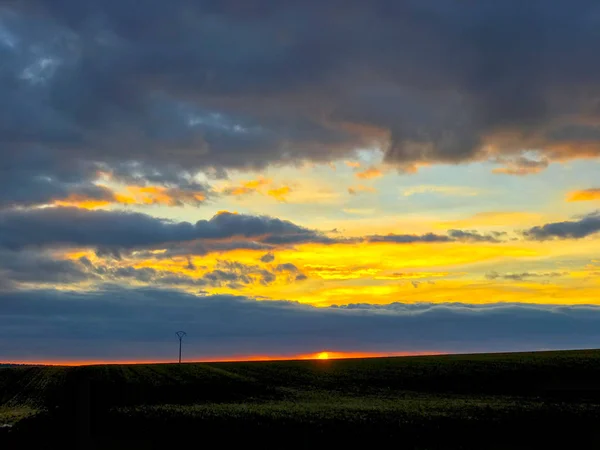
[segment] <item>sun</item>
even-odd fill
[[[329,359],[329,353],[327,352],[320,352],[322,353],[318,353],[316,358],[320,360],[325,360]]]

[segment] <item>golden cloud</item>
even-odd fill
[[[115,193],[115,197],[116,203],[125,204],[159,205],[172,206],[180,206],[184,204],[197,204],[206,200],[205,193],[197,191],[189,191],[177,188],[168,188],[160,186],[127,186],[123,191]]]
[[[352,195],[356,195],[360,193],[375,193],[378,191],[375,188],[363,185],[357,185],[348,188],[348,193]]]
[[[383,176],[383,172],[380,170],[374,167],[369,167],[363,171],[355,173],[355,176],[360,179],[372,179],[377,178]]]
[[[572,192],[568,193],[567,198],[567,202],[589,201],[600,200],[600,188],[590,188],[590,189],[572,191]]]
[[[53,201],[53,206],[68,207],[75,207],[83,209],[96,209],[111,204],[115,200],[99,199],[95,199],[83,195],[73,194],[63,199]]]
[[[259,177],[255,180],[250,180],[243,182],[238,186],[232,186],[224,188],[222,192],[227,195],[238,196],[242,196],[251,194],[256,192],[260,192],[261,188],[270,184],[272,180],[262,177]]]
[[[101,199],[79,194],[72,194],[65,198],[52,201],[52,206],[69,207],[75,207],[83,209],[97,209],[111,204],[132,205],[152,205],[181,206],[185,204],[189,204],[196,205],[206,200],[206,193],[199,191],[192,191],[176,188],[169,188],[161,186],[127,186],[119,191],[114,191],[104,186],[101,186],[107,191],[107,196]]]
[[[292,189],[288,186],[282,186],[282,187],[269,190],[266,194],[270,196],[281,202],[285,202],[287,198],[287,196],[291,193]]]

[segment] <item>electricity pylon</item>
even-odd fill
[[[182,340],[185,335],[186,337],[186,332],[184,331],[177,331],[176,334],[178,336],[179,342],[179,363],[181,363],[182,349]]]

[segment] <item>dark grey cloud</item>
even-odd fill
[[[459,303],[433,304],[428,303],[377,305],[354,304],[342,307],[317,308],[285,301],[257,301],[243,297],[194,295],[166,289],[128,289],[106,286],[103,290],[82,292],[47,290],[0,293],[0,360],[99,359],[173,359],[175,346],[174,330],[187,330],[186,357],[190,359],[260,354],[289,355],[319,352],[323,350],[377,352],[425,351],[456,352],[527,350],[557,348],[599,347],[600,343],[600,307],[578,306],[507,304],[476,305]]]
[[[274,261],[275,257],[273,253],[269,252],[270,253],[267,253],[262,256],[261,255],[260,261],[264,262],[265,263],[269,263]]]
[[[279,264],[273,269],[277,273],[282,273],[287,275],[289,281],[303,281],[308,278],[297,266],[291,263],[282,263],[284,264]]]
[[[321,233],[273,217],[221,213],[208,220],[201,220],[195,223],[169,221],[144,214],[119,211],[94,211],[72,208],[44,208],[25,210],[17,209],[0,211],[0,270],[1,290],[13,289],[24,283],[36,283],[73,284],[84,281],[97,283],[108,282],[144,283],[156,286],[188,286],[237,288],[254,283],[268,285],[274,282],[279,274],[290,282],[303,280],[307,277],[293,265],[283,264],[272,270],[255,265],[246,265],[233,261],[221,261],[215,269],[200,276],[194,276],[149,268],[126,267],[121,264],[126,258],[145,259],[187,257],[186,268],[193,269],[189,255],[222,252],[243,248],[262,250],[284,245],[308,242],[332,242]],[[101,265],[94,265],[87,257],[77,261],[61,260],[45,253],[49,249],[64,249],[70,247],[96,248],[96,255],[105,262]],[[167,249],[163,254],[157,255],[151,252],[152,248]]]
[[[303,280],[307,278],[295,265],[288,263],[278,265],[274,267],[243,264],[237,261],[225,260],[218,261],[214,269],[210,270],[204,266],[200,268],[205,270],[191,273],[178,270],[163,270],[150,267],[138,267],[115,264],[110,260],[93,262],[85,256],[75,260],[54,259],[49,253],[27,250],[18,251],[2,250],[0,254],[0,290],[5,291],[25,288],[23,284],[48,285],[57,286],[89,282],[96,286],[109,283],[133,286],[142,284],[157,288],[170,287],[205,287],[238,289],[244,286],[261,284],[267,286],[278,280],[290,283]],[[189,262],[180,268],[195,270],[195,266],[190,268]]]
[[[593,0],[581,0],[575,5],[565,1],[487,1],[448,5],[446,1],[341,0],[248,0],[145,2],[143,8],[131,0],[0,0],[0,90],[3,106],[0,116],[0,201],[5,204],[37,202],[46,198],[43,187],[58,192],[90,188],[96,169],[108,171],[118,178],[178,185],[187,183],[198,170],[222,177],[229,168],[253,168],[304,161],[328,161],[350,155],[357,148],[381,146],[389,163],[401,166],[422,162],[456,163],[499,156],[511,160],[504,173],[524,173],[543,169],[549,160],[600,154],[598,121],[600,6]],[[522,149],[539,149],[542,159],[530,162]],[[491,142],[495,150],[491,156],[486,149]]]
[[[275,271],[280,272],[299,272],[299,269],[294,264],[290,263],[282,263],[284,264],[279,264],[275,267]]]
[[[493,170],[492,172],[496,174],[512,175],[517,176],[524,176],[541,172],[549,166],[549,161],[547,158],[533,159],[521,156],[520,157],[512,158],[499,157],[494,159],[494,162],[505,165],[504,167],[500,167]]]
[[[150,267],[136,268],[131,266],[121,267],[102,264],[94,265],[89,260],[81,262],[88,268],[87,274],[101,283],[119,283],[132,281],[158,287],[180,286],[195,287],[226,287],[236,289],[246,285],[261,284],[266,286],[276,281],[278,269],[274,272],[256,265],[248,265],[235,261],[219,261],[214,270],[194,274],[155,269]]]
[[[212,282],[211,286],[222,286],[226,285],[230,287],[234,288],[241,284],[252,284],[259,283],[266,286],[272,283],[276,280],[276,274],[264,268],[257,265],[248,265],[236,261],[222,260],[217,263],[216,269],[203,276],[203,279]]]
[[[14,251],[0,250],[0,278],[10,281],[14,287],[18,283],[35,283],[66,284],[81,282],[90,279],[90,275],[86,272],[84,263],[74,261],[57,259],[51,255],[35,251]]]
[[[486,274],[486,278],[492,280],[501,279],[517,281],[521,281],[530,278],[554,278],[563,276],[567,275],[567,272],[530,272],[512,273],[508,273],[502,274],[495,271],[491,271]]]
[[[71,197],[110,201],[114,200],[114,194],[107,188],[94,185],[89,181],[96,178],[98,168],[94,162],[67,158],[59,152],[40,146],[33,146],[25,148],[15,148],[4,142],[0,151],[0,208],[19,206],[27,206],[49,203]],[[12,114],[9,107],[4,107],[2,114]],[[0,142],[5,137],[0,124]]]
[[[88,246],[104,248],[130,249],[138,247],[148,247],[186,241],[204,240],[253,239],[270,244],[290,244],[306,242],[329,242],[330,240],[320,233],[277,218],[228,213],[221,213],[208,220],[201,220],[193,224],[186,222],[175,222],[154,217],[144,214],[119,211],[86,210],[74,208],[46,208],[30,210],[9,210],[0,212],[0,247],[18,249],[27,247],[74,246]],[[106,254],[108,250],[101,250],[101,254]],[[120,258],[117,252],[113,257]]]
[[[212,253],[225,253],[230,251],[243,249],[261,251],[276,249],[276,245],[263,242],[235,238],[227,241],[197,241],[178,243],[171,243],[163,254],[154,254],[138,252],[138,257],[170,258],[180,256],[196,255],[200,256]]]
[[[4,274],[0,274],[0,292],[7,291],[13,291],[15,288],[15,283],[11,280],[5,277]]]
[[[208,220],[201,220],[195,223],[169,221],[144,214],[119,211],[90,210],[57,207],[59,208],[15,209],[0,211],[0,249],[18,256],[8,264],[0,262],[0,271],[5,270],[4,278],[19,282],[25,282],[14,272],[19,261],[29,268],[29,275],[34,282],[36,253],[40,256],[37,261],[39,282],[47,282],[45,271],[53,267],[57,282],[74,282],[85,279],[82,269],[91,265],[90,261],[50,261],[44,252],[51,249],[84,248],[94,249],[97,256],[105,261],[121,262],[128,259],[145,260],[187,258],[186,268],[193,268],[189,255],[203,255],[209,253],[225,253],[235,249],[268,250],[259,260],[267,264],[274,261],[272,250],[282,247],[304,243],[337,244],[351,244],[364,241],[373,243],[382,242],[405,244],[420,242],[432,243],[455,242],[500,242],[501,233],[485,235],[472,231],[450,230],[448,234],[368,236],[364,238],[330,238],[321,232],[303,227],[278,218],[229,213],[220,213]],[[274,273],[258,266],[236,266],[234,262],[225,262],[214,273],[205,275],[202,280],[193,280],[188,277],[176,280],[173,274],[163,274],[132,270],[131,278],[146,282],[143,278],[151,278],[153,283],[221,286],[227,284],[232,287],[257,281],[265,285],[275,281]],[[281,263],[272,268],[275,273],[287,272],[287,277],[301,282],[307,276],[291,263]],[[112,273],[113,277],[128,278],[125,273],[118,274]],[[87,277],[101,275],[91,270]],[[151,250],[158,248],[165,251],[157,254]],[[26,256],[18,255],[20,250]]]
[[[206,183],[200,183],[190,179],[191,175],[183,172],[167,173],[165,169],[161,171],[144,171],[139,163],[125,165],[119,169],[122,173],[101,163],[102,155],[90,155],[93,161],[85,160],[76,155],[67,155],[62,152],[37,146],[24,148],[12,148],[6,144],[0,152],[0,208],[47,204],[62,200],[79,200],[104,201],[108,203],[118,203],[119,199],[111,189],[93,183],[101,172],[111,173],[114,180],[140,187],[153,184],[163,188],[162,197],[168,197],[169,201],[162,199],[162,203],[172,206],[180,206],[185,204],[198,205],[216,195]],[[146,204],[158,203],[158,200],[149,197],[144,200]],[[3,134],[0,129],[0,142]]]
[[[452,240],[448,236],[431,233],[428,233],[423,235],[399,234],[377,235],[373,235],[366,238],[370,242],[383,242],[398,243],[402,244],[406,243],[425,242],[448,242]]]
[[[491,243],[499,242],[507,234],[504,232],[491,232],[486,234],[482,234],[474,230],[462,230],[452,229],[448,231],[448,235],[450,239],[455,241],[474,242],[493,242]]]
[[[193,262],[190,256],[187,256],[187,260],[186,269],[191,270],[196,270],[197,267],[196,266]]]
[[[570,239],[581,239],[596,233],[600,230],[600,212],[594,212],[583,217],[578,220],[550,223],[539,226],[536,226],[522,232],[526,238],[533,240]]]
[[[422,235],[408,234],[373,235],[366,238],[368,242],[386,242],[404,244],[422,242],[426,243],[453,242],[490,242],[494,243],[501,242],[501,238],[507,233],[501,232],[494,232],[487,234],[482,234],[473,230],[464,230],[450,229],[447,235],[441,235],[433,233],[427,233]]]
[[[71,199],[87,200],[103,202],[104,201],[108,203],[115,201],[114,193],[108,189],[104,188],[88,183],[84,180],[78,183],[70,183],[57,180],[47,179],[42,176],[36,179],[19,178],[20,174],[13,175],[6,173],[6,177],[2,175],[2,189],[0,192],[0,208],[23,206],[30,206],[44,204],[50,204],[56,201]],[[10,172],[9,168],[5,172]],[[0,173],[4,172],[0,169]]]

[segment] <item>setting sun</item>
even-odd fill
[[[322,352],[317,355],[317,359],[324,360],[330,359],[329,358],[329,353],[327,352]]]

